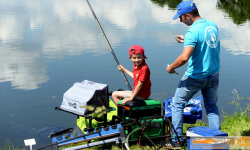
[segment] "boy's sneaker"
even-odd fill
[[[166,143],[164,147],[170,149],[180,149],[182,147],[182,143],[178,141],[179,142],[177,142],[170,141]]]

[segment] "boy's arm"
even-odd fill
[[[144,83],[144,82],[139,80],[137,86],[136,86],[132,95],[130,98],[127,98],[123,99],[121,103],[124,104],[128,101],[130,101],[134,99],[137,95],[141,89]]]
[[[119,64],[118,69],[120,72],[121,70],[127,74],[132,78],[134,78],[133,73],[131,72],[121,65],[120,66]]]

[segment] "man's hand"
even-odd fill
[[[129,101],[133,100],[130,98],[127,98],[123,99],[121,103],[124,104],[128,101]]]
[[[172,74],[177,72],[170,66],[172,65],[168,65],[167,69],[166,67],[167,73],[168,71],[171,75]]]
[[[119,65],[118,68],[119,71],[124,71],[125,68],[121,65]]]
[[[184,36],[182,35],[176,35],[175,37],[177,42],[182,43],[184,43]]]

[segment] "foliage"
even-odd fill
[[[236,114],[239,113],[241,114],[244,113],[247,115],[248,115],[248,111],[250,107],[250,104],[247,104],[247,107],[245,108],[241,105],[241,101],[244,100],[248,101],[246,100],[250,99],[250,96],[249,98],[247,97],[240,97],[237,90],[234,89],[232,92],[233,93],[233,97],[231,98],[234,100],[227,104],[233,104],[235,106],[236,110],[235,112]],[[222,113],[226,114],[225,112]]]
[[[228,133],[228,136],[249,136],[250,134],[250,123],[249,125],[250,120],[250,116],[247,115],[246,112],[243,112],[241,113],[238,112],[231,115],[226,114],[224,117],[224,120],[222,124],[221,125],[221,131]]]
[[[163,6],[168,5],[169,9],[173,10],[177,10],[176,9],[178,5],[178,4],[182,2],[182,0],[151,0],[152,2],[157,4],[161,7],[165,7]]]
[[[250,127],[249,120],[250,122],[250,117],[248,114],[248,112],[250,104],[247,104],[247,107],[245,108],[241,105],[241,101],[250,99],[250,97],[243,97],[239,96],[238,91],[234,89],[232,92],[233,94],[233,98],[232,96],[233,101],[229,103],[234,105],[236,109],[234,113],[233,114],[229,114],[225,112],[223,112],[224,121],[223,122],[221,126],[221,130],[227,133],[228,133],[229,136],[249,136],[250,134]]]
[[[89,110],[89,111],[93,111],[93,113],[88,115],[91,115],[89,116],[100,118],[110,110],[107,110],[104,105],[100,107],[91,106],[85,105],[87,106],[78,106],[81,108],[85,108]]]
[[[25,148],[15,148],[12,144],[8,138],[6,141],[6,143],[5,148],[0,148],[0,150],[25,150]]]
[[[231,19],[232,17],[233,22],[237,25],[240,25],[245,23],[245,22],[250,20],[250,1],[248,0],[218,0],[217,3],[217,8],[223,11],[228,14]]]

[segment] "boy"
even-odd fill
[[[125,98],[122,100],[122,104],[124,104],[128,101],[130,101],[134,99],[141,100],[147,99],[150,96],[151,92],[151,91],[150,70],[145,62],[146,57],[144,54],[144,50],[141,46],[137,45],[133,45],[129,50],[129,57],[134,64],[133,69],[133,73],[128,70],[121,65],[118,66],[118,70],[127,73],[130,77],[134,79],[134,91],[115,91],[112,93],[112,97],[116,105],[118,105],[118,103],[120,100],[120,98]]]

